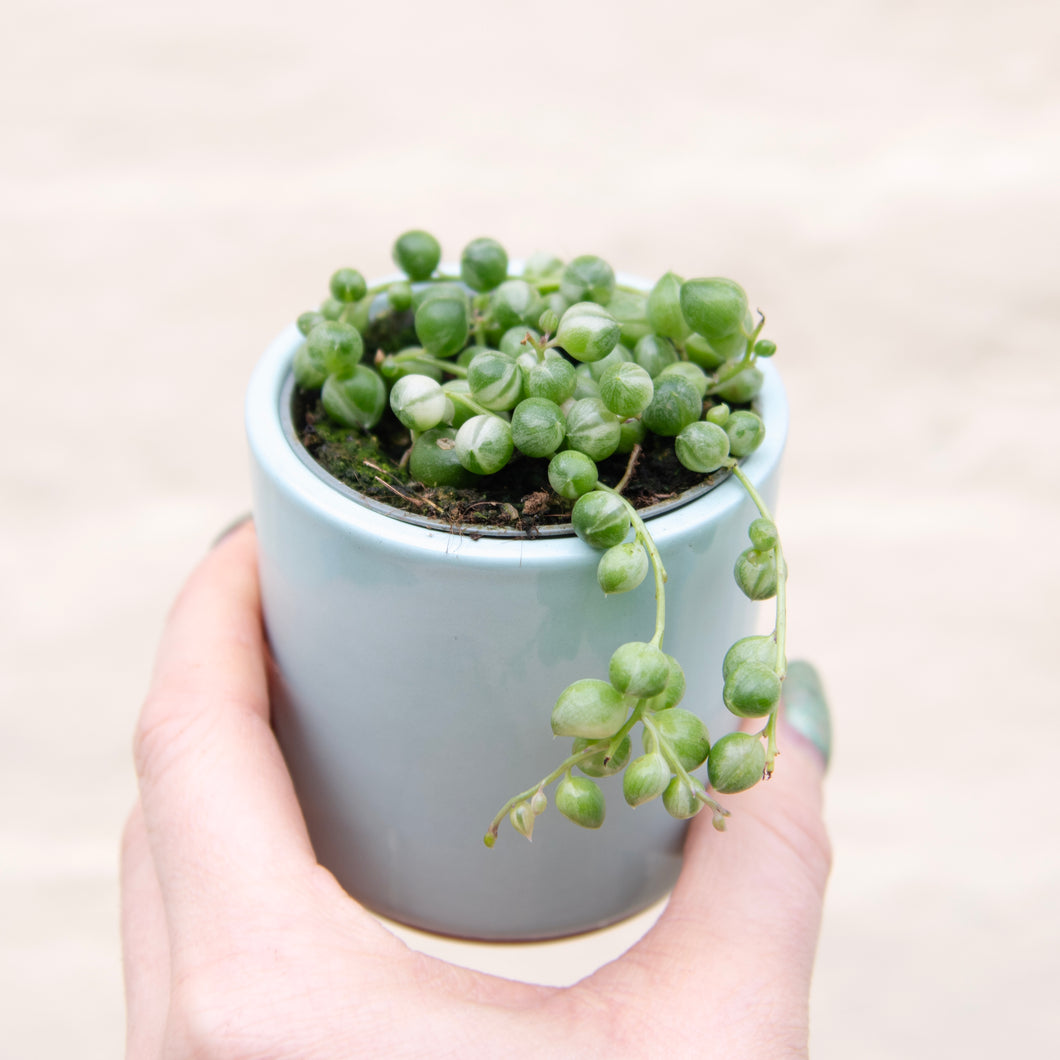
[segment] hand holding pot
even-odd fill
[[[809,983],[830,856],[821,817],[821,757],[808,742],[786,738],[784,769],[770,784],[741,795],[739,820],[722,836],[702,817],[692,824],[681,877],[661,920],[630,952],[570,989],[531,986],[473,972],[412,952],[355,903],[316,862],[285,764],[270,729],[266,653],[261,624],[253,530],[247,525],[223,540],[193,575],[170,615],[135,742],[141,797],[126,830],[123,858],[123,925],[130,1060],[170,1056],[281,1058],[426,1055],[519,1056],[619,1055],[634,1049],[642,1055],[795,1056],[806,1052]]]

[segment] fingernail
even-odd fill
[[[215,537],[211,543],[208,551],[215,549],[220,543],[237,530],[252,518],[252,514],[248,512],[239,516],[230,523]]]
[[[783,683],[783,718],[786,724],[815,747],[822,756],[826,769],[830,761],[832,746],[832,729],[830,713],[819,674],[812,664],[804,660],[795,660],[789,663],[786,677]]]

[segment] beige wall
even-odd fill
[[[240,395],[260,349],[290,318],[319,298],[334,266],[386,270],[391,238],[410,225],[434,229],[452,256],[469,237],[492,233],[513,251],[599,252],[625,271],[734,275],[767,313],[795,411],[780,516],[791,567],[791,649],[821,664],[838,718],[829,812],[837,856],[813,1000],[813,1045],[818,1060],[1043,1054],[1058,987],[1060,822],[1051,755],[1060,740],[1055,684],[1060,494],[1057,449],[1060,202],[1060,17],[1048,3],[928,0],[924,3],[541,3],[267,4],[225,0],[171,4],[14,0],[0,79],[0,279],[4,308],[0,536],[3,739],[0,743],[0,996],[6,1000],[0,1055],[93,1059],[120,1055],[122,1013],[116,927],[116,839],[133,794],[128,741],[167,601],[215,533],[248,504]],[[556,976],[594,957],[562,955]]]

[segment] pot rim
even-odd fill
[[[450,528],[442,522],[413,522],[403,517],[408,513],[365,499],[320,467],[295,436],[290,416],[291,368],[295,350],[304,338],[293,322],[273,339],[256,365],[245,395],[245,419],[248,443],[256,464],[290,496],[324,520],[344,528],[349,533],[365,533],[403,548],[451,553],[458,542],[460,555],[488,562],[550,557],[585,563],[585,546],[565,524],[531,537],[519,531],[487,533],[477,527]],[[684,535],[707,520],[723,517],[733,506],[750,501],[738,480],[728,475],[722,482],[702,487],[702,495],[669,502],[640,511],[658,544]],[[759,362],[765,381],[755,404],[766,425],[766,437],[760,447],[739,465],[757,489],[780,462],[789,426],[788,404],[779,374],[771,361]],[[618,281],[633,286],[644,286],[640,278],[619,274]]]

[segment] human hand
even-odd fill
[[[527,985],[463,969],[412,951],[377,922],[317,864],[285,764],[269,725],[266,648],[261,624],[254,533],[248,524],[225,538],[195,571],[170,614],[134,743],[141,795],[127,825],[123,849],[123,927],[129,1060],[172,1058],[331,1060],[354,1057],[492,1057],[699,1056],[775,1058],[806,1055],[809,985],[830,855],[821,815],[822,754],[782,722],[784,756],[773,780],[741,795],[728,833],[719,836],[705,814],[692,821],[681,876],[660,921],[629,952],[569,989]]]

